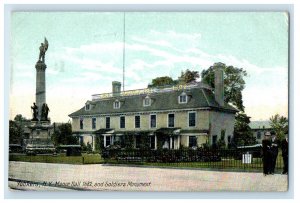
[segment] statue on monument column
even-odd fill
[[[48,42],[46,38],[44,38],[44,43],[41,43],[41,46],[39,48],[40,52],[38,62],[40,62],[44,63],[45,61],[45,54],[47,50],[49,45],[48,46]]]
[[[42,112],[41,116],[41,120],[48,120],[48,112],[50,111],[47,104],[45,102],[42,106],[42,110],[41,114]]]
[[[39,120],[38,119],[37,117],[38,113],[38,108],[34,102],[32,107],[31,105],[31,108],[33,112],[33,116],[32,120],[35,121]]]

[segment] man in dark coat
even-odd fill
[[[288,138],[286,134],[285,140],[284,138],[282,141],[281,147],[282,149],[282,154],[284,165],[283,171],[282,174],[288,174]]]
[[[272,156],[271,167],[271,171],[270,169],[271,174],[274,174],[275,169],[276,165],[277,155],[278,157],[278,152],[279,142],[277,137],[275,133],[276,132],[271,132],[271,152]]]
[[[269,174],[271,174],[271,165],[272,161],[271,148],[270,132],[266,132],[263,140],[262,141],[262,146],[263,158],[263,173],[265,176]]]

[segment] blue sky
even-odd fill
[[[288,106],[288,19],[286,13],[278,12],[259,13],[255,12],[217,12],[195,12],[177,13],[173,12],[155,13],[148,12],[140,13],[126,13],[126,22],[125,89],[145,88],[152,78],[168,75],[176,79],[182,70],[189,68],[200,72],[217,62],[221,62],[245,69],[249,73],[246,79],[246,87],[243,94],[247,114],[254,120],[264,120],[277,113],[287,116]],[[111,84],[113,80],[122,81],[123,43],[123,13],[57,12],[16,12],[12,14],[11,29],[11,45],[10,53],[11,57],[10,110],[10,119],[19,113],[31,118],[30,107],[35,99],[35,65],[39,52],[39,46],[45,35],[49,42],[49,48],[46,54],[47,102],[50,108],[49,115],[54,122],[69,121],[68,115],[83,106],[86,100],[90,100],[92,94],[111,92]]]

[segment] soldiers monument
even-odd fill
[[[52,128],[50,120],[48,117],[49,110],[48,106],[46,102],[46,78],[45,76],[47,67],[45,63],[45,55],[49,45],[46,37],[43,44],[42,42],[38,50],[40,51],[38,60],[35,66],[36,72],[36,100],[31,107],[32,115],[30,130],[31,129],[30,139],[27,140],[27,144],[31,146],[38,145],[42,145],[53,146],[51,139],[50,131]]]

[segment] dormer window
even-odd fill
[[[146,106],[151,106],[151,98],[148,96],[146,96],[143,102],[143,105]]]
[[[91,109],[91,105],[88,103],[86,103],[85,106],[85,110],[88,111]]]
[[[115,109],[119,109],[120,107],[120,101],[116,100],[113,104],[113,108]]]
[[[186,93],[183,92],[180,96],[179,94],[178,101],[180,103],[187,103],[187,97]]]

